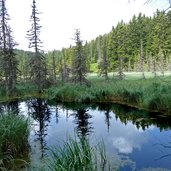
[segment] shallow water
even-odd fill
[[[171,170],[171,117],[161,116],[156,114],[125,107],[120,105],[108,104],[90,104],[68,103],[60,104],[44,101],[46,100],[34,99],[29,101],[20,102],[18,107],[16,108],[19,113],[30,117],[32,122],[31,131],[29,138],[29,142],[31,146],[30,159],[31,164],[37,168],[45,163],[43,160],[46,156],[48,147],[52,147],[58,145],[62,145],[65,140],[70,136],[75,136],[77,133],[83,136],[87,136],[89,139],[91,144],[96,145],[102,138],[105,144],[107,154],[117,168],[122,171],[133,171],[131,170],[140,171],[158,171]],[[9,109],[9,106],[5,107]]]

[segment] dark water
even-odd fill
[[[44,163],[43,159],[46,155],[47,151],[47,147],[51,147],[55,145],[62,145],[64,140],[66,140],[68,136],[75,136],[76,133],[89,138],[91,144],[97,144],[102,138],[105,144],[107,155],[112,158],[112,162],[120,171],[166,171],[171,170],[171,117],[168,117],[129,108],[120,105],[108,104],[95,104],[69,103],[59,104],[38,99],[34,99],[18,103],[14,103],[1,107],[2,109],[11,110],[15,109],[19,113],[30,117],[32,122],[31,131],[32,129],[29,139],[31,147],[30,156],[30,160],[33,166],[39,166]]]

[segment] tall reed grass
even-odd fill
[[[112,170],[112,169],[108,160],[107,159],[104,145],[105,144],[101,143],[94,147],[91,147],[87,139],[86,138],[82,138],[76,139],[69,138],[68,142],[64,142],[64,146],[62,147],[58,147],[51,149],[50,150],[51,154],[51,158],[47,161],[48,165],[48,169],[51,171],[108,171]]]
[[[140,79],[141,80],[115,80],[103,81],[99,79],[92,79],[91,82],[92,82],[91,87],[69,84],[65,84],[61,86],[49,88],[46,92],[47,98],[52,99],[56,99],[57,101],[68,102],[113,102],[122,103],[133,106],[155,111],[164,112],[171,112],[171,79],[166,77],[162,78],[152,78],[144,80]]]
[[[6,170],[4,169],[10,170],[13,164],[15,159],[17,158],[17,159],[21,157],[28,152],[28,137],[29,133],[28,120],[22,116],[16,115],[13,113],[1,113],[0,116],[0,168]]]
[[[105,81],[98,77],[90,77],[89,80],[91,82],[91,86],[88,87],[83,85],[78,85],[67,83],[62,83],[58,82],[58,85],[54,85],[45,90],[41,96],[41,97],[49,99],[54,99],[61,102],[115,102],[128,105],[143,108],[148,110],[171,113],[171,77],[165,77],[151,78],[144,80],[143,79],[135,80],[131,79],[121,80],[109,79],[111,80]],[[37,97],[35,86],[31,83],[21,83],[17,85],[17,96],[22,98],[33,97]],[[0,97],[2,100],[5,95],[3,89],[0,89]]]

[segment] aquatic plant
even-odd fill
[[[52,171],[77,171],[75,170],[84,171],[88,171],[86,170],[93,171],[108,171],[112,170],[109,161],[106,156],[105,147],[103,143],[104,142],[99,143],[97,146],[91,147],[87,139],[85,138],[81,138],[75,139],[69,138],[68,141],[64,142],[64,143],[63,147],[59,146],[55,148],[51,148],[50,150],[50,154],[51,156],[47,162],[48,168]]]
[[[29,136],[28,120],[24,116],[20,116],[13,113],[1,113],[0,116],[0,167],[8,170],[9,168],[16,158],[18,159],[19,158],[24,154],[28,152],[28,134]]]

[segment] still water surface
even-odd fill
[[[45,100],[34,99],[18,103],[17,109],[19,113],[30,117],[32,122],[31,131],[29,138],[30,146],[31,144],[30,158],[32,165],[39,167],[43,163],[43,159],[46,155],[47,151],[47,147],[52,147],[58,145],[62,145],[68,136],[74,136],[77,134],[88,137],[91,144],[95,145],[102,139],[104,140],[107,155],[112,159],[112,163],[121,171],[166,171],[171,170],[171,117],[162,116],[147,112],[125,107],[120,105],[112,104],[97,104],[67,103],[59,104],[52,102],[48,102]]]

